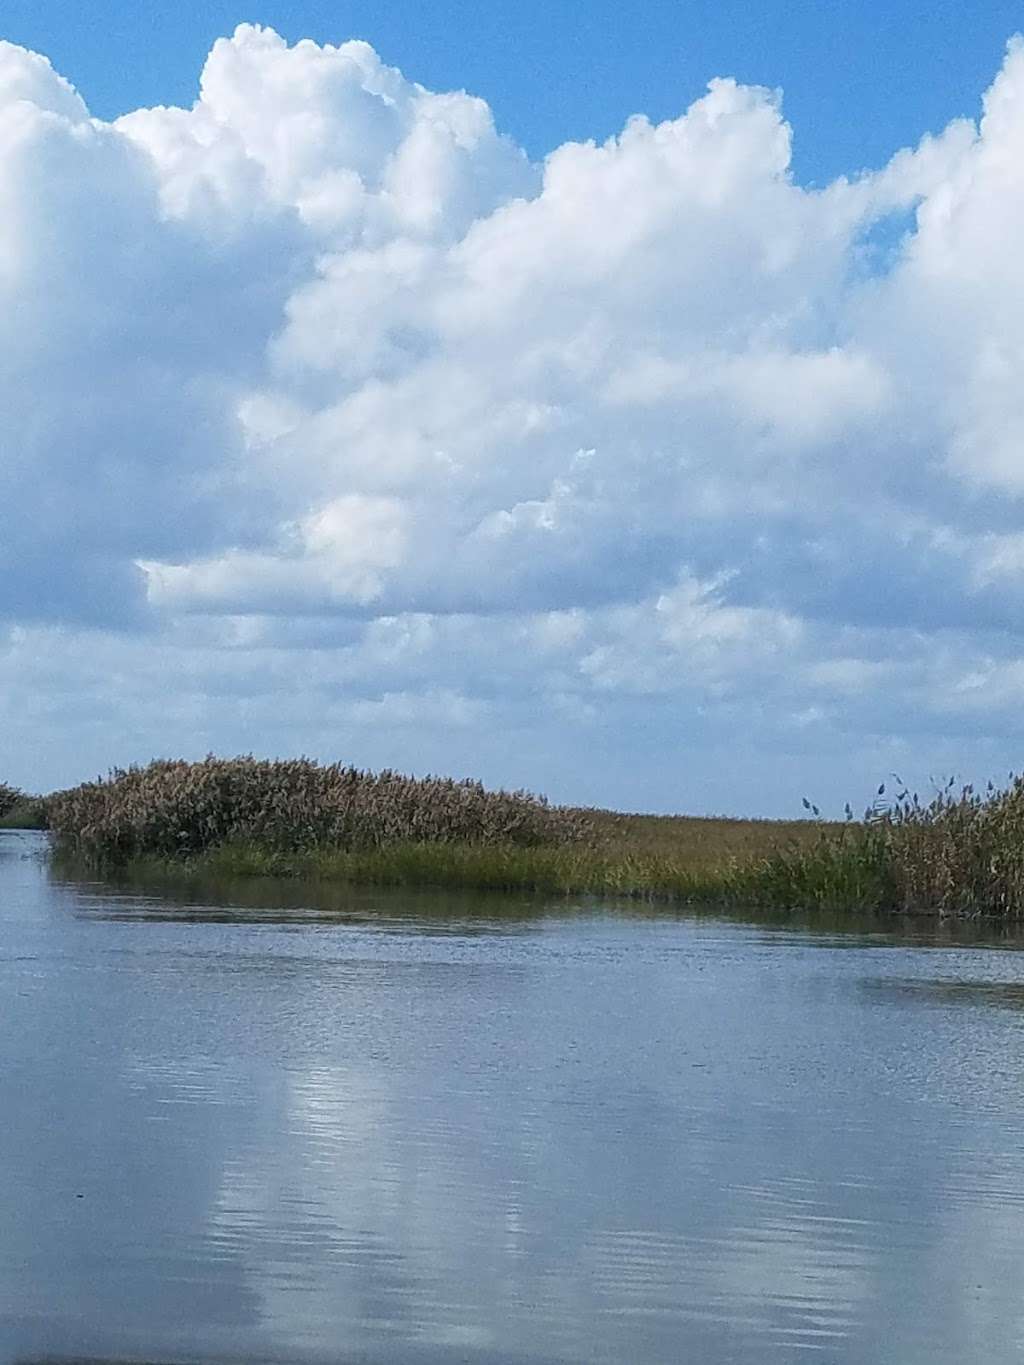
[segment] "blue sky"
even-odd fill
[[[94,113],[106,119],[148,103],[191,103],[199,70],[213,40],[246,21],[270,25],[292,41],[305,37],[332,44],[354,36],[371,41],[383,57],[434,90],[466,88],[488,100],[501,126],[537,157],[568,139],[611,136],[632,113],[643,112],[657,120],[674,117],[701,93],[710,75],[731,75],[744,82],[784,88],[788,115],[799,132],[793,164],[801,179],[819,181],[884,162],[893,152],[957,116],[970,115],[1001,58],[1007,37],[1024,23],[1020,4],[1009,0],[867,0],[836,4],[805,0],[642,0],[630,6],[608,0],[497,0],[434,0],[429,5],[405,0],[233,5],[222,0],[74,4],[49,0],[5,0],[0,19],[2,36],[45,53],[81,90]]]
[[[0,17],[0,583],[0,777],[43,790],[159,754],[296,753],[541,789],[557,800],[646,809],[797,815],[805,794],[833,813],[868,798],[889,771],[927,792],[932,778],[1003,776],[1024,748],[1024,167],[1024,54],[1014,6],[765,4],[268,6],[243,14],[219,6],[60,7],[12,0]]]

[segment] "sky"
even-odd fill
[[[1024,255],[1024,58],[1018,5],[739,3],[335,5],[66,6],[10,0],[0,8],[0,621],[0,777],[42,791],[157,755],[300,754],[540,790],[560,801],[693,813],[798,814],[805,795],[830,812],[864,804],[892,771],[924,793],[950,776],[981,781],[1020,766],[1024,685]]]
[[[239,7],[235,0],[137,0],[131,5],[60,0],[2,0],[0,36],[45,54],[81,92],[94,115],[107,120],[152,103],[190,105],[198,94],[199,74],[212,43],[245,20],[270,26],[292,43],[307,38],[332,45],[354,36],[372,43],[384,60],[433,90],[467,90],[487,100],[501,129],[537,160],[567,140],[604,139],[618,133],[629,116],[642,111],[655,121],[675,118],[702,93],[715,74],[785,91],[787,117],[800,130],[792,165],[802,181],[821,182],[886,162],[893,153],[958,116],[976,116],[980,94],[1001,62],[1007,38],[1024,24],[1019,0],[863,0],[855,4],[822,4],[820,0],[642,0],[628,7],[615,0],[490,0],[433,0],[429,5],[405,0],[287,0]]]

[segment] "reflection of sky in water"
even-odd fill
[[[105,919],[103,899],[47,882],[26,838],[0,835],[0,1179],[0,1360],[49,1352],[201,1359],[331,1359],[348,1350],[381,1360],[792,1361],[1004,1362],[1019,1359],[1024,1341],[1020,1097],[1024,1090],[1024,958],[1016,952],[780,933],[712,920],[562,914],[476,922],[472,934],[439,924],[391,899],[380,923],[366,904],[346,922],[190,918],[125,900]]]

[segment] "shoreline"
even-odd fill
[[[781,924],[828,922],[830,929],[847,930],[869,923],[873,931],[913,925],[946,930],[1024,932],[1024,919],[991,911],[952,912],[939,906],[914,908],[839,895],[836,884],[785,891],[774,868],[756,865],[725,870],[670,869],[658,883],[653,870],[645,881],[624,879],[620,863],[574,870],[557,864],[558,850],[535,850],[542,858],[522,858],[522,850],[508,850],[516,857],[501,865],[493,859],[494,850],[460,847],[414,846],[361,852],[288,855],[235,845],[188,858],[142,856],[104,868],[54,850],[54,865],[68,877],[98,878],[119,889],[196,894],[222,893],[226,887],[278,882],[325,891],[406,891],[412,894],[456,894],[558,901],[592,901],[626,910],[627,904],[655,911],[703,911],[746,920],[749,915]]]
[[[361,850],[328,849],[291,853],[251,844],[227,844],[190,856],[140,855],[116,864],[91,863],[55,849],[55,858],[71,870],[84,867],[119,880],[206,884],[242,879],[273,879],[361,887],[538,895],[562,898],[584,897],[680,906],[695,905],[733,909],[745,906],[759,910],[903,913],[898,907],[881,906],[878,880],[867,874],[858,846],[826,828],[810,831],[816,843],[773,848],[758,855],[733,855],[715,862],[612,845],[533,847],[408,842]],[[941,913],[923,910],[918,913],[935,919]]]
[[[773,821],[634,815],[605,810],[554,806],[527,792],[488,791],[477,781],[371,772],[307,760],[219,759],[211,755],[199,763],[163,759],[43,798],[37,810],[49,823],[56,852],[101,873],[130,867],[135,875],[219,878],[285,877],[359,885],[599,897],[774,910],[843,911],[1024,922],[1024,777],[1012,778],[1005,788],[944,787],[927,803],[900,787],[886,800],[884,782],[861,820],[829,822],[804,798],[808,819]],[[27,799],[19,821],[31,823]]]
[[[1024,932],[1024,917],[977,906],[956,911],[940,904],[901,904],[889,898],[882,868],[865,859],[865,826],[837,826],[820,824],[814,846],[795,844],[757,858],[735,858],[726,865],[696,865],[665,858],[578,847],[521,848],[438,843],[400,844],[365,850],[325,850],[290,853],[249,844],[223,845],[192,856],[140,855],[118,862],[93,860],[63,849],[50,837],[51,867],[69,879],[101,880],[115,887],[208,891],[233,883],[280,882],[324,888],[537,897],[707,911],[731,916],[746,911],[788,922],[794,917],[834,917],[834,927],[865,918],[880,928],[908,922],[968,929],[973,925]],[[736,827],[784,825],[788,822],[708,821]],[[702,817],[653,817],[682,824],[697,823]],[[12,826],[14,832],[50,833],[33,826]]]

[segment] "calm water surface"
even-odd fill
[[[48,872],[41,835],[0,835],[0,1362],[83,1357],[155,1361],[666,1362],[890,1362],[894,1365],[993,1365],[1024,1360],[1024,956],[1013,945],[880,933],[844,933],[560,905],[263,887],[247,909],[236,890],[203,907],[58,880]]]

